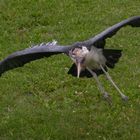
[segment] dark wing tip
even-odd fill
[[[132,21],[130,21],[130,25],[133,27],[140,27],[140,16],[135,16],[129,19]]]

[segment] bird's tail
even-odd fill
[[[109,49],[105,49],[104,48],[103,53],[107,61],[106,64],[109,68],[114,68],[115,64],[119,61],[119,59],[122,55],[122,50],[117,50]]]

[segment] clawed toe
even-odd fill
[[[122,100],[127,101],[128,101],[129,98],[127,96],[123,95],[122,98]]]
[[[111,105],[112,105],[112,102],[111,97],[106,91],[103,96],[104,99]]]

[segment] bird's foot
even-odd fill
[[[129,97],[128,99],[128,96],[123,95],[121,96],[123,101],[128,101]]]
[[[110,95],[106,92],[105,92],[103,96],[103,98],[110,104],[108,105],[112,105],[112,100]]]

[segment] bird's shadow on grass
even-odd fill
[[[77,68],[75,64],[73,64],[70,68],[68,72],[68,74],[70,74],[75,77],[77,76]],[[80,73],[80,77],[85,77],[89,78],[93,77],[89,71],[85,69],[85,70]],[[96,69],[92,70],[98,75],[96,76],[101,76],[99,75],[103,74],[105,73],[101,70]],[[104,69],[107,71],[107,68]]]

